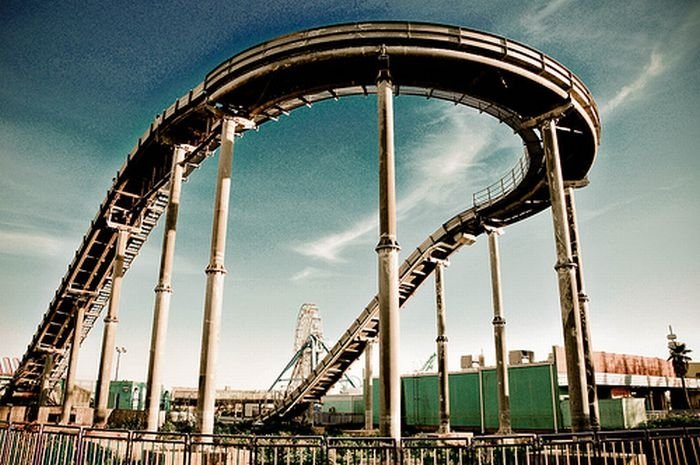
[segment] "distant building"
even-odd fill
[[[601,426],[606,429],[632,428],[647,420],[648,416],[656,416],[684,406],[680,379],[676,378],[669,362],[663,359],[633,355],[593,352],[599,401]],[[563,347],[556,347],[546,362],[535,362],[533,352],[524,350],[510,351],[509,384],[512,426],[517,431],[557,431],[569,428],[568,385]],[[498,428],[497,385],[495,368],[475,365],[471,357],[463,357],[461,361],[464,369],[449,374],[451,423],[454,429],[481,432],[492,432]],[[407,375],[402,377],[402,422],[404,426],[428,430],[438,428],[438,386],[437,373]],[[347,424],[361,425],[364,411],[362,396],[329,396],[323,399],[324,405],[316,420],[328,425]],[[692,378],[686,380],[694,406],[700,405],[700,378]],[[374,380],[374,423],[378,424],[378,381]]]
[[[109,389],[108,408],[124,410],[145,410],[146,386],[144,382],[127,381],[111,381]]]
[[[265,411],[274,407],[274,401],[280,399],[283,393],[278,391],[256,390],[236,390],[228,388],[217,390],[215,404],[217,415],[231,419],[255,418]],[[171,393],[173,413],[179,412],[186,415],[194,412],[197,402],[198,388],[174,387]]]
[[[621,354],[602,352],[593,352],[593,361],[596,373],[596,381],[599,399],[616,398],[643,398],[646,402],[646,410],[651,411],[665,411],[671,409],[682,408],[685,404],[682,391],[681,380],[675,376],[671,363],[665,359],[627,354]],[[564,348],[556,346],[554,350],[554,359],[559,377],[558,383],[566,392],[567,381]],[[687,385],[690,391],[691,403],[696,407],[700,406],[700,379],[688,376]]]
[[[533,351],[525,350],[511,350],[508,352],[509,360],[509,365],[517,365],[531,363],[535,362],[535,355]]]

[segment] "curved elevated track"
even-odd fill
[[[584,84],[562,65],[538,51],[502,37],[463,28],[422,23],[382,22],[333,26],[286,35],[239,53],[210,72],[203,82],[156,117],[119,170],[36,331],[2,400],[16,404],[31,403],[38,397],[46,352],[54,352],[56,363],[49,377],[55,383],[65,372],[72,328],[72,317],[80,306],[86,309],[82,338],[87,336],[108,300],[117,233],[114,223],[135,227],[127,245],[127,267],[133,262],[167,204],[167,188],[174,144],[187,144],[195,147],[186,158],[188,176],[218,145],[220,111],[242,115],[260,125],[298,108],[323,100],[374,93],[380,52],[385,51],[389,56],[395,94],[418,95],[473,107],[509,125],[523,140],[525,155],[515,168],[499,182],[474,195],[471,207],[446,222],[415,250],[400,267],[400,304],[404,304],[433,271],[435,258],[446,258],[461,247],[463,234],[479,235],[486,225],[509,225],[549,207],[540,133],[532,119],[554,111],[558,117],[558,136],[564,181],[584,180],[595,158],[599,140],[600,123],[595,102]],[[378,303],[374,297],[313,373],[282,402],[266,419],[289,417],[301,411],[307,403],[319,399],[362,352],[368,339],[378,335]]]

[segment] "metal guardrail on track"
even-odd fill
[[[0,423],[0,463],[4,465],[346,465],[531,465],[599,465],[700,465],[700,428],[619,431],[575,434],[530,434],[507,436],[486,436],[412,437],[396,442],[391,438],[300,436],[206,435],[94,429],[48,425]]]

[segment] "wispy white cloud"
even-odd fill
[[[408,191],[402,195],[397,204],[397,217],[401,219],[417,213],[418,207],[443,207],[470,186],[482,184],[492,174],[489,170],[497,170],[500,174],[501,168],[478,161],[488,152],[518,144],[516,137],[504,142],[495,137],[495,125],[486,123],[483,118],[466,118],[463,109],[442,105],[435,114],[426,115],[426,120],[431,121],[429,135],[404,155],[409,170]],[[376,239],[379,215],[376,211],[343,230],[294,246],[294,250],[300,254],[327,262],[343,262],[342,254],[350,247]],[[306,269],[294,277],[310,276]]]
[[[0,230],[0,254],[18,256],[41,257],[58,257],[64,255],[67,250],[72,250],[73,244],[66,240],[45,233],[37,232],[28,232],[6,231]]]
[[[335,262],[342,261],[340,254],[348,247],[364,239],[371,232],[377,229],[377,219],[376,215],[366,218],[354,224],[349,228],[343,231],[325,236],[319,239],[307,242],[293,247],[293,249],[300,254],[321,259],[330,262]]]
[[[306,279],[318,273],[318,268],[310,267],[306,267],[301,271],[297,273],[290,278],[291,281],[301,281]]]
[[[554,0],[552,1],[546,2],[530,11],[525,14],[521,19],[521,24],[529,34],[540,34],[550,29],[550,26],[547,21],[564,6],[568,3],[570,3],[570,0]]]
[[[464,189],[466,184],[477,184],[490,175],[489,165],[482,161],[486,153],[504,147],[504,142],[508,143],[517,140],[513,137],[507,141],[498,140],[495,136],[493,122],[483,117],[466,117],[464,110],[456,107],[445,106],[439,109],[439,116],[435,118],[429,134],[407,154],[408,164],[411,171],[409,192],[398,204],[398,215],[406,214],[418,205],[443,205],[458,191]]]
[[[603,115],[608,116],[627,103],[640,99],[645,95],[644,91],[652,84],[654,80],[674,67],[683,62],[690,53],[695,53],[700,45],[700,5],[693,8],[685,18],[682,23],[669,29],[674,32],[662,38],[650,48],[651,52],[645,66],[633,80],[619,89],[601,108]]]
[[[609,100],[601,107],[601,111],[604,115],[608,115],[622,105],[630,101],[640,98],[644,89],[648,86],[650,82],[667,68],[662,54],[656,50],[653,50],[650,55],[648,63],[639,75],[631,82],[623,87]]]
[[[343,275],[336,271],[312,266],[308,266],[299,272],[293,275],[290,279],[290,281],[299,283],[304,282],[311,280],[315,280],[333,278]]]

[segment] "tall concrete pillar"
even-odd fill
[[[209,266],[205,269],[207,277],[202,335],[197,408],[197,431],[203,434],[213,434],[216,395],[215,376],[224,289],[224,280],[226,273],[224,265],[231,181],[234,139],[237,126],[242,125],[249,126],[250,122],[241,118],[224,116],[221,127],[221,140],[216,187]]]
[[[45,354],[44,366],[41,377],[41,389],[39,399],[39,407],[46,406],[49,404],[49,399],[51,390],[50,387],[50,377],[52,370],[53,372],[55,357],[53,351],[47,351]]]
[[[437,313],[437,338],[436,336],[437,350],[438,386],[439,416],[439,423],[438,434],[448,434],[450,431],[450,408],[448,364],[447,351],[446,320],[444,300],[443,273],[446,263],[441,260],[437,260],[435,271],[434,270],[435,280],[436,307]]]
[[[489,230],[488,238],[492,288],[492,297],[494,316],[493,320],[496,361],[497,387],[499,419],[499,428],[497,434],[506,435],[511,434],[511,422],[509,394],[508,362],[507,357],[505,327],[506,321],[503,316],[502,303],[500,260],[498,241],[498,237],[502,232],[498,229]]]
[[[595,378],[595,370],[592,353],[593,353],[588,315],[588,305],[589,299],[586,293],[583,269],[581,246],[579,234],[573,188],[568,186],[565,190],[565,197],[572,249],[573,260],[576,265],[576,278],[578,290],[578,298],[581,326],[581,330],[586,380],[586,390],[589,409],[591,428],[595,430],[600,430],[600,421],[597,390]]]
[[[363,387],[363,393],[365,412],[365,425],[364,427],[366,431],[370,431],[374,429],[373,420],[373,400],[372,377],[372,367],[373,347],[374,341],[368,340],[364,351],[365,365]]]
[[[398,254],[400,249],[396,237],[396,212],[393,107],[393,90],[388,65],[389,58],[384,52],[380,57],[380,70],[377,80],[379,147],[379,198],[380,236],[376,251],[378,255],[378,294],[380,321],[379,341],[380,357],[379,389],[380,401],[380,435],[400,440],[401,434],[400,380],[399,365],[399,291]]]
[[[555,120],[547,120],[541,127],[544,143],[547,179],[552,207],[552,214],[557,257],[555,268],[557,272],[566,357],[569,400],[573,431],[586,431],[590,429],[590,416],[588,408],[582,338],[575,265],[572,256],[571,246],[564,194],[563,182],[556,131]]]
[[[124,263],[126,246],[129,234],[127,228],[120,228],[118,234],[115,250],[115,257],[112,272],[112,281],[109,305],[107,314],[104,320],[103,338],[96,390],[94,418],[93,423],[98,427],[104,427],[108,419],[108,403],[110,380],[115,349],[115,342],[122,282],[124,274]]]
[[[85,308],[83,305],[77,305],[73,321],[73,329],[68,370],[65,383],[62,409],[60,421],[61,424],[68,424],[70,421],[70,416],[75,399],[76,390],[75,384],[80,346],[83,329],[83,324]]]
[[[167,207],[165,227],[163,237],[158,284],[155,289],[156,297],[153,318],[147,385],[146,409],[147,413],[147,431],[158,431],[159,421],[162,375],[162,359],[165,348],[168,321],[172,291],[172,270],[174,257],[176,234],[176,230],[184,168],[182,162],[187,152],[187,146],[178,145],[174,147],[169,190],[169,202]]]

